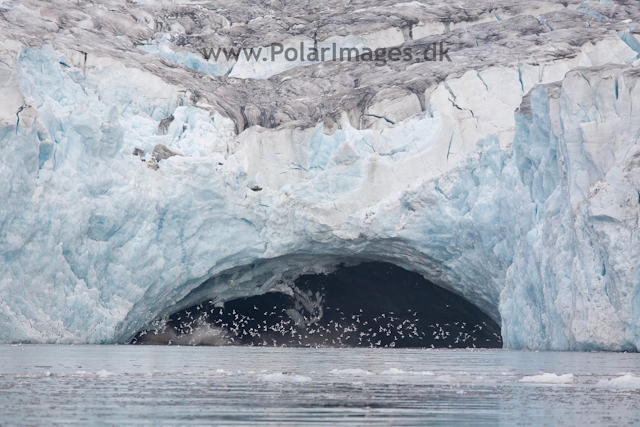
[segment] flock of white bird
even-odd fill
[[[169,344],[196,345],[200,344],[299,347],[449,347],[482,347],[479,340],[501,342],[500,334],[493,333],[492,340],[479,332],[488,325],[484,322],[472,326],[464,322],[436,323],[421,328],[417,311],[409,310],[405,313],[388,312],[373,316],[363,312],[349,315],[338,309],[324,308],[324,320],[311,321],[303,315],[294,320],[289,314],[292,309],[274,307],[266,311],[253,305],[253,315],[244,315],[234,309],[227,311],[220,307],[207,307],[200,305],[191,311],[185,310],[172,317],[157,321],[152,328],[142,331],[133,342],[138,343],[165,342]]]

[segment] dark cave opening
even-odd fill
[[[341,266],[329,275],[306,275],[298,278],[288,292],[270,292],[263,295],[237,299],[216,305],[208,301],[177,312],[137,334],[131,343],[140,344],[226,345],[306,347],[397,347],[460,348],[502,348],[500,325],[464,298],[429,282],[420,275],[387,263],[372,262],[349,267]]]

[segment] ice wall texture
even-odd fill
[[[171,6],[109,2],[98,5],[28,1],[0,3],[0,268],[0,340],[6,342],[125,343],[151,320],[205,300],[223,301],[285,287],[303,273],[332,271],[341,262],[382,261],[395,263],[461,295],[501,323],[505,345],[510,348],[636,350],[640,347],[640,279],[638,272],[640,85],[637,3],[495,3],[466,14],[446,4],[428,7],[419,3],[334,5],[334,13],[282,30],[286,11],[276,11],[258,27],[275,42],[304,38],[307,25],[327,40],[337,27],[371,46],[402,44],[416,49],[441,39],[453,44],[452,63],[391,64],[329,63],[294,67],[270,77],[255,69],[257,80],[215,76],[224,64],[195,65],[191,59],[206,36],[228,38],[235,34],[226,21],[252,29],[263,5],[216,10],[216,4]],[[165,144],[175,155],[149,167],[156,145]],[[156,36],[161,48],[140,49],[139,44]],[[255,46],[255,30],[239,33]],[[405,16],[418,16],[407,30]],[[362,11],[350,15],[349,6]]]

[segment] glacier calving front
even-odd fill
[[[257,125],[236,134],[236,124],[206,104],[190,102],[186,89],[147,72],[100,55],[79,58],[77,52],[45,46],[29,47],[9,40],[0,45],[0,257],[0,342],[125,343],[153,319],[206,299],[221,301],[276,289],[304,273],[330,271],[342,262],[387,261],[422,274],[431,281],[460,294],[502,323],[503,342],[509,348],[636,350],[640,347],[640,222],[640,71],[633,43],[613,35],[598,43],[585,45],[581,54],[543,69],[497,65],[451,77],[429,89],[424,112],[412,94],[380,102],[375,108],[400,118],[395,124],[356,129],[345,116],[335,130],[320,123],[313,127],[282,126],[271,130]],[[138,147],[148,155],[159,142],[182,154],[161,161],[156,171],[131,152]],[[165,135],[157,133],[159,120],[174,117]]]

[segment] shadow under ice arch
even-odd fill
[[[353,258],[289,255],[224,272],[198,286],[179,302],[163,310],[162,314],[135,335],[134,343],[205,345],[362,346],[367,347],[502,347],[499,320],[493,319],[464,298],[429,282],[420,275],[388,263]]]

